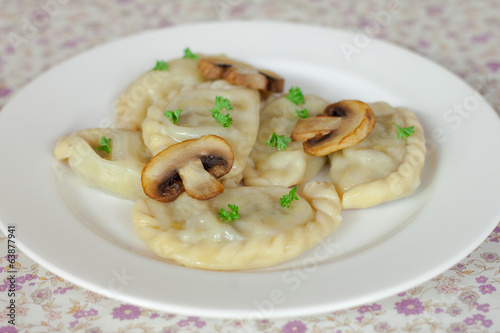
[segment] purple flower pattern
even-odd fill
[[[485,312],[489,312],[489,307],[491,306],[487,303],[483,304],[479,304],[475,302],[475,303],[472,304],[477,307],[475,308],[479,311]]]
[[[477,277],[476,280],[477,283],[486,283],[488,280],[489,279],[484,276],[479,276],[481,277]]]
[[[0,98],[3,98],[9,96],[12,91],[12,90],[6,87],[1,87],[0,85]]]
[[[199,318],[200,317],[189,316],[187,319],[181,320],[176,324],[180,327],[184,327],[189,326],[192,324],[196,327],[199,328],[201,328],[205,326],[206,324],[207,323]]]
[[[424,311],[424,307],[419,299],[415,298],[406,298],[408,299],[404,299],[400,302],[397,302],[395,308],[397,310],[398,314],[403,314],[407,316],[409,315],[413,315],[422,313]]]
[[[114,319],[125,320],[129,320],[138,318],[141,314],[141,310],[139,307],[129,304],[122,304],[121,306],[117,307],[114,308],[112,312],[113,318]]]
[[[498,254],[490,252],[480,253],[481,258],[482,258],[488,263],[492,263],[500,261],[500,257]]]
[[[367,312],[373,311],[377,311],[381,310],[381,306],[378,304],[374,303],[371,305],[365,305],[361,306],[358,308],[358,312],[361,314],[363,314]]]
[[[303,333],[307,331],[307,327],[302,321],[298,320],[294,320],[286,323],[282,328],[282,332],[285,333]]]
[[[485,318],[485,316],[481,314],[477,314],[470,317],[464,319],[464,323],[469,326],[475,325],[479,324],[487,328],[488,328],[494,323],[490,320]]]
[[[484,295],[485,294],[492,294],[496,289],[493,285],[489,284],[485,284],[487,285],[483,285],[479,286],[479,288],[480,292]]]
[[[0,333],[17,333],[18,331],[14,326],[10,325],[8,326],[4,326],[0,327]]]

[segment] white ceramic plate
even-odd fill
[[[292,24],[253,22],[233,22],[183,26],[140,34],[99,47],[60,64],[32,82],[16,95],[0,114],[0,218],[3,231],[10,225],[16,225],[18,246],[36,261],[55,273],[81,286],[127,302],[166,311],[206,316],[251,318],[306,315],[357,305],[386,297],[434,277],[473,251],[488,235],[500,218],[497,200],[500,196],[500,121],[489,105],[472,89],[455,76],[433,63],[398,47],[376,40],[360,45],[358,35],[329,29]],[[364,210],[344,211],[341,229],[324,242],[295,260],[260,271],[234,272],[205,271],[181,267],[158,260],[134,235],[129,214],[133,203],[81,186],[70,171],[53,161],[52,150],[57,138],[83,128],[106,126],[111,123],[113,104],[120,92],[137,76],[154,65],[156,60],[181,56],[184,48],[189,46],[194,52],[209,54],[225,53],[260,67],[272,69],[286,77],[286,88],[299,85],[305,93],[315,93],[328,100],[359,99],[369,102],[382,101],[414,110],[422,121],[428,141],[428,153],[422,185],[412,197]],[[347,56],[346,50],[355,51]]]

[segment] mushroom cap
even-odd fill
[[[284,84],[284,79],[279,75],[271,71],[257,69],[245,63],[241,62],[223,56],[206,57],[201,59],[200,60],[198,68],[205,77],[212,80],[219,79],[223,79],[231,83],[253,89],[258,89],[264,91],[279,93],[283,92]]]
[[[233,152],[229,144],[223,138],[213,135],[207,135],[199,138],[182,141],[167,148],[156,155],[147,163],[142,172],[141,180],[144,191],[147,196],[158,201],[165,202],[172,202],[185,190],[189,196],[201,200],[209,199],[223,192],[223,187],[217,179],[225,175],[231,170],[234,160]]]
[[[370,107],[366,104],[357,100],[343,100],[326,106],[324,113],[316,117],[312,117],[303,119],[299,119],[291,136],[294,141],[303,141],[303,149],[307,154],[315,156],[325,156],[335,151],[355,145],[363,140],[370,132],[375,124],[375,117]]]

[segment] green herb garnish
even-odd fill
[[[233,110],[233,108],[230,101],[227,99],[221,96],[216,96],[215,103],[215,107],[209,110],[212,114],[212,117],[224,127],[229,127],[232,123],[232,118],[228,115],[230,114],[222,114],[221,111],[223,109],[229,110]]]
[[[103,151],[109,154],[111,152],[111,148],[110,143],[111,143],[111,139],[112,138],[108,139],[104,136],[102,136],[99,141],[99,145],[96,149],[100,151]]]
[[[291,87],[286,97],[288,99],[292,102],[297,105],[303,104],[304,102],[304,98],[303,94],[300,89],[301,88],[295,87]]]
[[[166,116],[170,119],[173,124],[177,124],[178,120],[179,120],[180,114],[183,111],[180,109],[178,109],[174,111],[167,111],[163,114]]]
[[[186,59],[199,59],[199,57],[195,54],[193,54],[189,48],[187,48],[184,50],[184,54],[183,58]]]
[[[169,69],[168,63],[164,61],[158,61],[157,60],[156,65],[152,70],[153,71],[168,71]]]
[[[265,144],[270,146],[273,147],[277,148],[277,150],[283,150],[289,146],[289,143],[293,140],[290,138],[288,138],[283,135],[277,135],[274,131],[271,137]]]
[[[413,134],[414,132],[414,126],[408,127],[401,127],[394,123],[393,124],[397,127],[398,133],[398,139],[407,138]]]
[[[304,110],[295,110],[296,113],[299,118],[303,119],[308,118],[308,112],[306,108],[302,109]]]
[[[221,96],[216,96],[215,103],[215,108],[216,108],[220,110],[223,108],[227,110],[233,110],[232,104],[231,103],[228,99]]]
[[[279,200],[281,207],[284,207],[289,208],[290,204],[293,200],[299,200],[297,194],[296,196],[297,187],[294,187],[289,193],[282,196]]]
[[[219,218],[223,221],[226,222],[236,220],[240,218],[240,215],[238,214],[239,210],[239,207],[235,205],[229,204],[228,205],[230,211],[226,211],[225,209],[221,208],[218,214]]]

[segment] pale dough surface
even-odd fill
[[[193,59],[181,59],[168,60],[169,70],[159,71],[149,71],[140,76],[129,85],[119,98],[116,107],[116,112],[115,127],[123,129],[140,130],[147,113],[147,109],[158,100],[164,98],[174,91],[186,86],[197,85],[207,80],[197,69],[199,60]]]
[[[132,217],[136,233],[141,240],[145,241],[150,249],[161,257],[171,259],[182,265],[198,268],[217,270],[236,270],[266,267],[294,258],[314,246],[333,233],[341,222],[341,207],[339,198],[333,186],[327,182],[311,182],[298,188],[299,200],[291,203],[289,208],[280,207],[279,198],[290,192],[288,188],[275,186],[261,187],[246,187],[226,188],[223,194],[206,201],[200,201],[190,198],[184,193],[173,203],[162,203],[149,199],[138,200],[132,211]],[[223,223],[217,215],[221,207],[229,211],[228,204],[239,205],[240,220]]]
[[[423,129],[416,115],[412,112],[404,108],[394,108],[383,102],[369,104],[376,117],[376,124],[370,134],[359,144],[333,153],[329,155],[331,165],[329,175],[341,198],[343,209],[370,207],[381,203],[406,197],[413,193],[420,184],[422,171],[425,160],[426,149]],[[414,126],[414,134],[405,139],[398,139],[398,132],[394,123],[401,127],[407,127]]]
[[[234,156],[234,163],[230,172],[220,179],[225,186],[237,186],[242,178],[244,168],[252,148],[255,142],[259,124],[259,116],[260,96],[256,90],[232,85],[222,80],[203,83],[195,87],[187,87],[173,94],[167,99],[160,100],[149,108],[147,116],[142,125],[143,138],[146,145],[153,155],[176,143],[191,139],[195,139],[205,135],[216,135],[226,140],[232,148]],[[210,109],[214,107],[216,96],[221,96],[230,100],[233,110],[222,109],[221,113],[228,114],[233,120],[231,126],[225,128],[213,118]],[[174,111],[178,109],[182,110],[177,125],[164,115],[165,111]]]
[[[61,137],[56,144],[54,152],[56,159],[68,162],[71,169],[82,181],[85,185],[95,187],[118,196],[134,200],[145,197],[141,183],[141,171],[152,156],[144,145],[140,132],[136,131],[113,129],[86,129],[74,133],[67,137]],[[111,152],[109,153],[95,150],[99,145],[99,140],[103,136],[111,140]]]
[[[327,158],[308,155],[303,150],[302,142],[290,142],[289,147],[279,151],[275,148],[265,144],[274,131],[277,135],[283,135],[289,138],[298,120],[296,110],[302,110],[306,108],[310,117],[322,113],[328,103],[322,99],[313,95],[306,95],[304,104],[298,106],[288,100],[284,95],[271,100],[262,108],[259,131],[256,142],[250,155],[249,161],[244,171],[244,181],[246,185],[259,186],[279,185],[286,187],[305,183],[316,175],[326,163]]]

